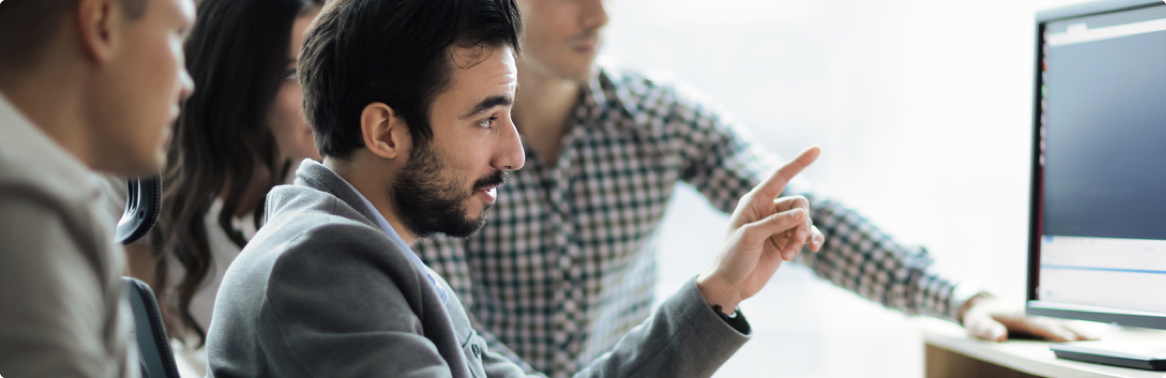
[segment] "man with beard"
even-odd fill
[[[727,215],[737,207],[737,199],[766,178],[778,161],[718,107],[682,86],[655,80],[640,72],[597,61],[608,19],[609,0],[517,0],[526,29],[513,117],[527,152],[527,167],[511,176],[511,184],[499,189],[499,201],[489,211],[492,222],[470,238],[434,237],[413,247],[427,264],[446,278],[465,303],[479,331],[495,349],[554,377],[567,377],[610,349],[624,333],[648,317],[655,295],[657,259],[696,255],[655,250],[660,229],[678,184],[688,183],[713,207]],[[799,254],[798,261],[823,279],[881,305],[909,314],[923,314],[962,323],[974,337],[1000,341],[1015,333],[1028,333],[1060,342],[1083,338],[1058,322],[1024,316],[1023,307],[997,299],[971,282],[961,282],[932,268],[932,258],[926,249],[902,244],[856,210],[805,185],[790,185],[786,193],[806,196],[814,204],[811,217],[827,237],[820,251]],[[693,46],[690,54],[706,53],[700,46]],[[793,125],[764,125],[793,129]]]
[[[526,157],[509,113],[517,84],[516,53],[520,22],[514,0],[339,0],[328,3],[307,36],[298,65],[307,114],[315,130],[324,163],[306,162],[298,169],[295,185],[275,188],[269,195],[267,222],[229,268],[217,298],[207,345],[211,377],[327,377],[412,376],[492,377],[524,376],[521,367],[489,349],[472,327],[463,307],[446,282],[422,263],[408,246],[435,232],[464,238],[479,229],[508,172],[522,168]],[[578,375],[588,376],[708,377],[749,338],[751,331],[745,319],[733,308],[762,289],[782,262],[792,260],[806,242],[815,250],[823,240],[808,219],[808,203],[801,197],[777,198],[787,182],[817,157],[818,148],[811,148],[742,198],[715,264],[663,303],[653,316]]]

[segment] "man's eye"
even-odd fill
[[[290,80],[297,80],[298,78],[296,69],[291,69],[286,72],[286,74],[285,79]]]
[[[497,117],[489,117],[491,118],[484,119],[478,123],[479,128],[480,127],[487,128],[491,127],[494,121],[497,120]]]

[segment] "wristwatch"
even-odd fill
[[[736,319],[740,310],[738,305],[731,314],[724,314],[722,305],[712,305],[712,308],[717,315],[727,322],[730,322],[731,319]]]
[[[712,310],[728,325],[739,333],[747,335],[751,333],[751,327],[745,319],[743,315],[741,315],[739,307],[735,308],[731,314],[725,314],[723,311],[723,307],[719,305],[712,305]]]

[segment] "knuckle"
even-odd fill
[[[803,209],[797,208],[788,212],[788,217],[792,219],[802,219],[806,212]]]

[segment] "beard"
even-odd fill
[[[486,221],[485,213],[491,204],[486,205],[476,219],[469,217],[466,202],[478,191],[491,186],[501,185],[506,181],[507,175],[505,171],[499,170],[475,181],[469,192],[464,191],[465,186],[460,180],[444,177],[445,165],[429,145],[422,145],[415,148],[402,172],[393,183],[391,199],[404,226],[419,238],[427,238],[436,233],[440,233],[455,237],[468,237],[483,227]]]

